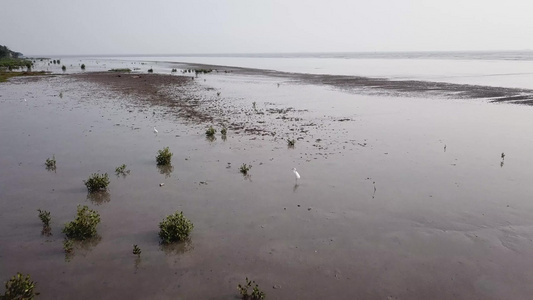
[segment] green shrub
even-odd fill
[[[70,222],[66,224],[62,232],[70,239],[81,240],[85,240],[96,236],[97,232],[96,227],[100,222],[100,217],[99,213],[95,211],[88,208],[88,206],[81,206],[79,205],[77,209],[77,216],[75,220]]]
[[[35,282],[31,281],[30,275],[25,276],[21,273],[17,273],[16,275],[12,277],[9,281],[6,282],[5,286],[6,290],[3,296],[0,296],[0,299],[5,300],[19,300],[34,299],[36,295],[34,291],[35,287]]]
[[[109,178],[107,173],[103,174],[93,173],[89,178],[87,181],[84,181],[89,193],[91,193],[103,190],[105,191],[110,182]]]
[[[160,150],[158,150],[158,154],[156,157],[157,165],[170,165],[173,153],[170,152],[169,147],[165,147],[164,149]]]
[[[38,215],[43,224],[43,227],[49,227],[50,225],[51,219],[50,212],[49,212],[45,210],[38,209],[39,215]]]
[[[240,168],[240,172],[245,175],[247,175],[248,171],[253,167],[250,165],[248,165],[244,163],[243,164]]]
[[[66,66],[64,64],[62,67],[63,72],[67,71],[66,70]]]
[[[247,277],[246,280],[246,284],[244,285],[238,284],[237,290],[238,289],[242,297],[242,299],[249,300],[256,300],[265,299],[265,293],[259,289],[258,285],[254,282],[256,281],[250,281]],[[252,292],[251,294],[247,293],[249,288],[252,288]],[[256,285],[252,287],[252,284]]]
[[[184,217],[182,212],[175,212],[174,214],[166,217],[159,225],[160,230],[159,235],[163,244],[167,244],[184,240],[188,237],[194,226],[192,222]]]
[[[82,64],[81,67],[82,70],[85,70],[86,68],[85,64]]]
[[[214,136],[216,132],[216,128],[215,130],[211,125],[206,131],[206,133],[205,131],[206,136],[211,137],[209,136]]]
[[[153,68],[150,68],[148,71],[148,73],[153,73]]]

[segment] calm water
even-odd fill
[[[249,54],[190,55],[146,56],[127,56],[99,57],[99,59],[107,59],[133,61],[164,62],[182,62],[264,69],[288,72],[302,73],[346,75],[390,78],[400,80],[422,80],[468,84],[526,88],[533,89],[533,51],[505,52],[417,52],[365,53],[335,53]]]

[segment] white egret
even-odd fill
[[[158,131],[154,126],[153,130],[156,135],[158,132]]]
[[[292,170],[295,176],[296,181],[301,178],[301,177],[297,170],[295,169],[297,168],[293,168]]]

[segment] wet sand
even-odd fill
[[[531,278],[533,246],[531,188],[532,108],[524,105],[491,104],[484,100],[401,97],[347,93],[330,86],[265,74],[243,74],[234,72],[202,75],[197,78],[141,74],[87,74],[12,80],[0,89],[0,277],[3,281],[18,271],[31,274],[43,299],[234,299],[239,295],[236,287],[246,276],[255,280],[271,299],[528,299],[532,292]],[[62,249],[62,225],[73,219],[77,204],[85,204],[101,212],[100,240],[76,249],[73,256],[66,259]],[[178,209],[195,223],[190,242],[170,249],[158,244],[158,222]],[[88,196],[82,181],[95,171],[111,173],[110,197],[96,200]],[[156,151],[167,145],[174,154],[172,171],[158,169],[155,164]],[[52,215],[52,237],[43,237],[36,209],[48,209]],[[230,128],[227,139],[206,140],[204,131],[211,124],[220,129],[222,123]],[[54,154],[57,160],[57,172],[47,172],[43,162]],[[114,169],[124,162],[132,172],[125,177],[113,176]],[[249,177],[242,176],[237,170],[242,163],[253,165]],[[135,243],[143,250],[139,261],[130,253]],[[303,177],[296,183],[291,168],[296,167]],[[295,148],[287,147],[287,139],[296,139]],[[152,131],[153,125],[160,131],[156,136]]]

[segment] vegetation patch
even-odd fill
[[[254,300],[265,299],[265,293],[259,289],[259,286],[254,282],[256,281],[250,281],[247,277],[246,279],[246,284],[244,285],[238,284],[237,288],[239,291],[242,298],[242,299],[249,300]],[[250,289],[252,289],[251,293],[249,293],[248,289],[252,288]]]
[[[75,220],[70,222],[66,224],[62,231],[69,239],[80,240],[85,240],[96,236],[97,232],[96,227],[100,222],[100,217],[99,213],[95,211],[88,208],[88,206],[78,206],[77,211],[77,216]]]
[[[115,72],[128,73],[132,71],[131,69],[127,68],[120,68],[116,69],[110,69],[109,72]]]
[[[107,173],[103,174],[93,173],[89,178],[87,181],[84,181],[89,193],[91,193],[99,191],[105,191],[110,182],[109,177]]]
[[[135,255],[140,256],[141,252],[142,252],[140,248],[139,249],[138,245],[133,245],[133,249],[132,253]]]
[[[159,235],[163,244],[169,244],[175,242],[183,241],[189,237],[190,233],[194,227],[193,223],[191,221],[184,217],[183,212],[175,212],[174,214],[166,217],[159,225],[160,230]]]
[[[38,76],[45,75],[48,73],[44,71],[34,72],[10,72],[2,71],[0,68],[0,82],[5,82],[10,78],[14,77],[33,76]]]
[[[50,213],[49,211],[38,209],[39,214],[38,215],[43,224],[43,227],[50,227],[51,218]]]
[[[34,299],[37,294],[34,291],[36,283],[31,280],[30,275],[25,276],[21,273],[17,273],[17,274],[7,281],[5,285],[6,290],[3,296],[0,296],[0,299],[5,300],[15,300],[15,299],[19,300]]]
[[[69,254],[73,252],[74,248],[74,245],[71,239],[65,238],[63,242],[63,248],[65,252],[65,253]]]
[[[82,64],[81,66],[81,70],[85,70],[86,68],[85,64]]]
[[[157,165],[161,166],[164,165],[170,165],[173,153],[170,152],[169,147],[165,147],[164,149],[160,150],[158,150],[158,154],[156,157]]]

